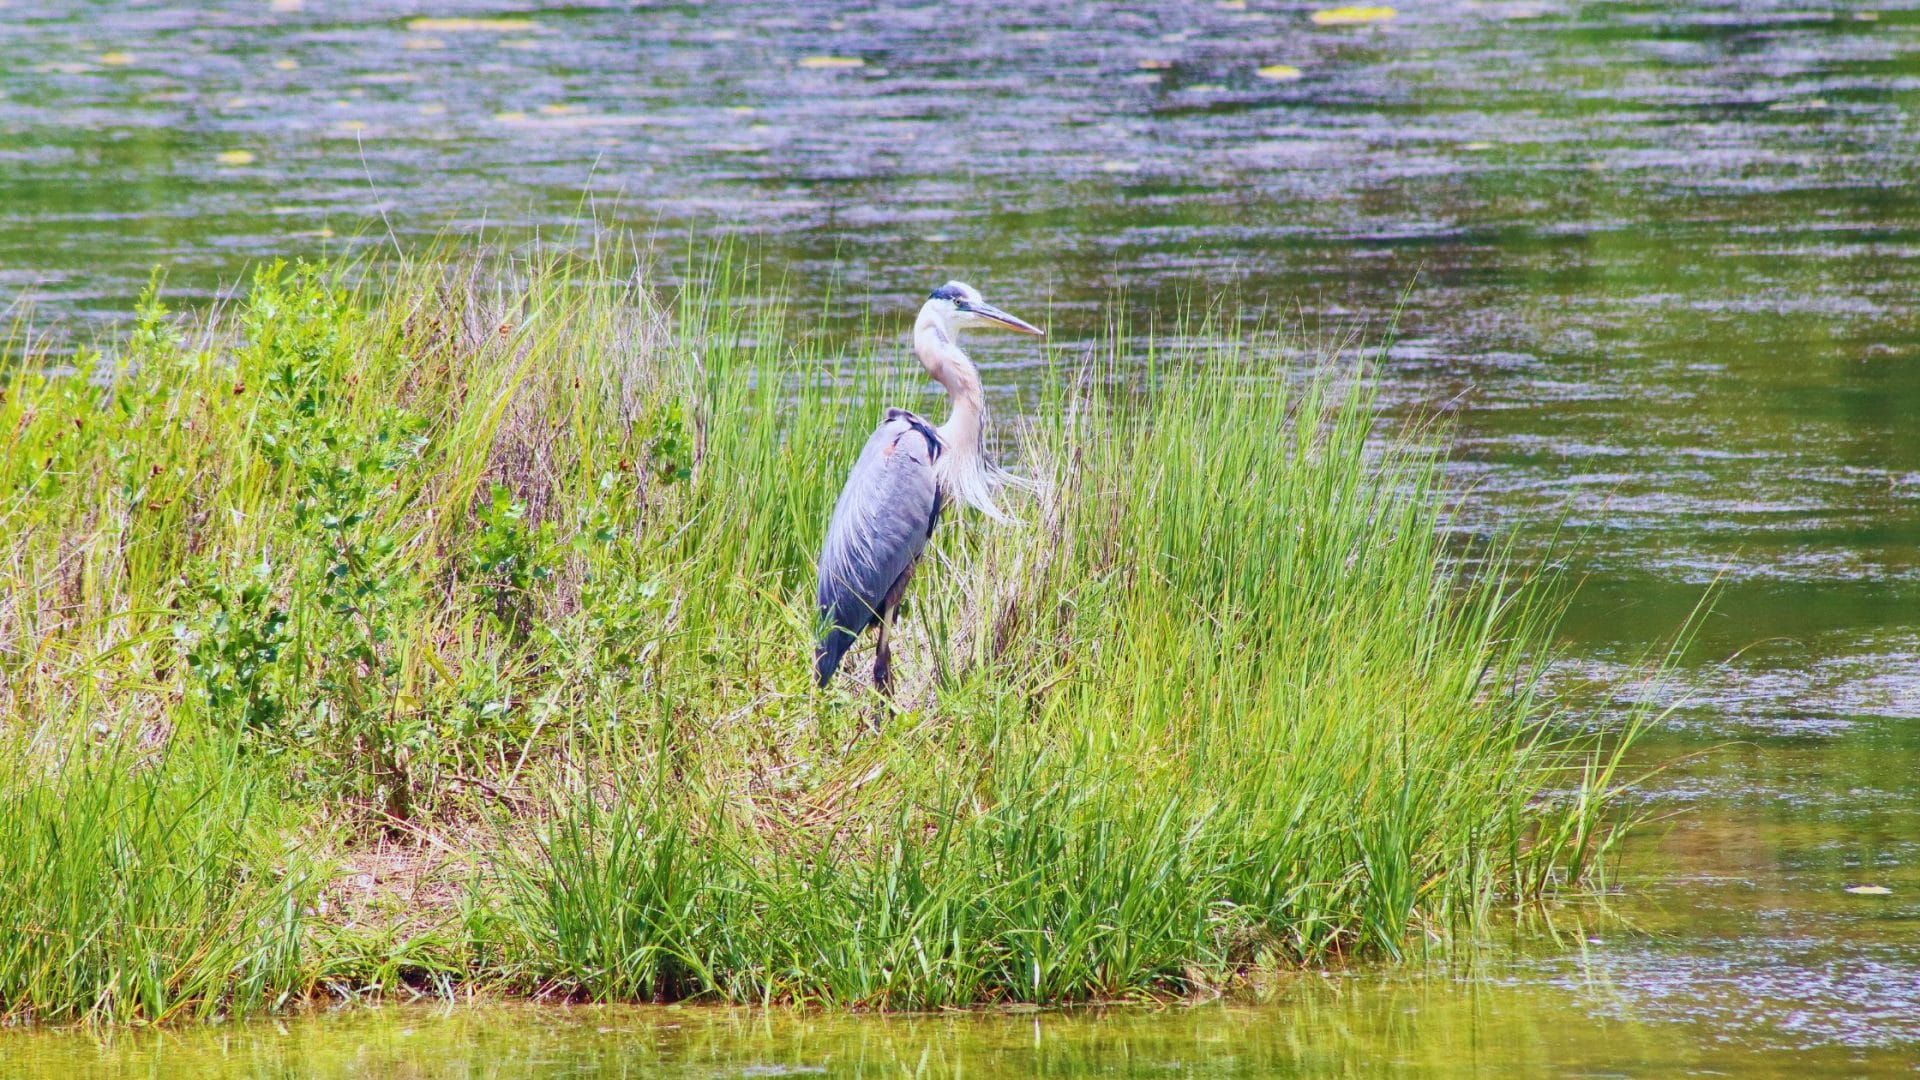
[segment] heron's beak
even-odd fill
[[[1014,331],[1044,337],[1044,332],[1039,328],[1017,317],[984,303],[976,303],[969,306],[968,310],[976,316]]]

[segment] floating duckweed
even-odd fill
[[[537,24],[531,19],[515,18],[436,17],[421,17],[410,20],[407,24],[407,30],[415,32],[522,32],[535,29]]]
[[[1311,21],[1317,25],[1325,26],[1338,25],[1358,25],[1391,20],[1398,14],[1393,7],[1384,5],[1348,5],[1316,11],[1311,15]]]

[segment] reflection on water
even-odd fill
[[[1907,0],[1812,8],[1770,0],[1587,4],[1511,0],[1409,5],[1381,26],[1317,28],[1301,3],[918,5],[584,3],[532,14],[474,4],[362,3],[9,3],[0,20],[0,293],[30,297],[56,334],[82,338],[163,262],[178,295],[209,298],[254,258],[455,230],[554,231],[589,217],[678,238],[688,228],[746,235],[773,278],[846,318],[869,308],[897,328],[928,285],[962,273],[1016,310],[1052,312],[1051,347],[1078,353],[1116,290],[1154,314],[1223,290],[1297,311],[1312,333],[1377,332],[1402,308],[1386,375],[1394,408],[1452,413],[1472,528],[1566,520],[1582,535],[1565,686],[1603,685],[1683,620],[1712,580],[1725,590],[1682,682],[1692,692],[1648,754],[1708,751],[1650,782],[1651,808],[1688,811],[1633,845],[1626,928],[1583,950],[1520,962],[1504,976],[1163,1017],[748,1024],[762,1042],[702,1051],[743,1067],[816,1037],[849,1060],[943,1071],[999,1042],[1081,1025],[1094,1034],[1006,1050],[1052,1069],[1341,1070],[1382,1052],[1443,1073],[1453,1051],[1485,1064],[1636,1060],[1700,1068],[1802,1045],[1837,1070],[1851,1052],[1919,1043],[1920,649],[1912,623],[1920,595],[1920,336],[1920,187],[1912,183],[1920,98],[1920,12]],[[635,1049],[566,1018],[510,1047],[481,1019],[407,1026],[447,1054],[555,1055],[630,1067]],[[342,1019],[294,1027],[291,1039],[231,1032],[248,1055],[317,1054],[330,1037],[394,1054],[404,1024]],[[185,1036],[132,1045],[126,1063],[211,1051]],[[661,1047],[692,1037],[634,1018]],[[1867,879],[1896,890],[1873,900],[1841,891]],[[999,366],[1000,386],[1037,376]]]
[[[689,1008],[400,1007],[278,1022],[164,1032],[0,1034],[0,1052],[32,1076],[91,1077],[497,1077],[576,1076],[717,1077],[817,1076],[840,1077],[1090,1076],[1139,1077],[1367,1077],[1380,1076],[1526,1078],[1563,1074],[1569,1062],[1607,1063],[1587,1075],[1663,1077],[1718,1074],[1735,1067],[1745,1076],[1838,1077],[1904,1063],[1894,1052],[1833,1046],[1767,1054],[1689,1036],[1683,1025],[1640,1022],[1538,1001],[1538,989],[1488,980],[1425,984],[1311,976],[1263,1004],[1014,1014],[871,1017]]]

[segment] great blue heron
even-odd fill
[[[873,680],[883,693],[892,694],[890,630],[906,588],[945,503],[958,499],[1000,522],[1006,518],[992,500],[993,490],[1006,476],[984,459],[981,444],[986,414],[979,371],[957,342],[958,331],[968,327],[997,327],[1040,336],[1041,329],[985,303],[977,290],[961,282],[950,282],[934,290],[918,314],[914,330],[914,352],[931,377],[946,389],[952,406],[948,422],[936,428],[911,411],[890,409],[863,449],[835,506],[819,561],[818,605],[824,630],[814,656],[817,684],[826,687],[846,652],[869,626],[879,628]]]

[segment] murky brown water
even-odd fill
[[[74,339],[121,312],[157,262],[181,299],[209,299],[256,258],[483,228],[511,238],[597,220],[657,233],[675,251],[689,232],[740,234],[788,291],[895,330],[931,284],[962,275],[1014,312],[1052,314],[1053,348],[1076,351],[1116,291],[1155,315],[1223,291],[1284,307],[1315,333],[1378,335],[1401,309],[1387,374],[1395,407],[1452,412],[1472,520],[1533,530],[1565,513],[1585,540],[1568,556],[1585,584],[1572,618],[1569,683],[1610,680],[1680,623],[1714,579],[1724,590],[1681,681],[1693,696],[1647,747],[1651,759],[1706,751],[1647,786],[1654,806],[1686,812],[1634,843],[1617,923],[1577,950],[1522,948],[1474,976],[1347,985],[1341,994],[1177,1014],[885,1022],[832,1018],[714,1021],[673,1066],[713,1076],[783,1061],[844,1071],[1180,1072],[1201,1075],[1364,1072],[1397,1061],[1410,1073],[1759,1071],[1848,1074],[1920,1055],[1920,339],[1914,303],[1920,281],[1920,11],[1904,0],[1812,8],[1784,3],[1409,3],[1385,25],[1318,28],[1300,3],[1056,5],[580,4],[533,15],[474,4],[42,4],[0,3],[0,296],[33,298],[37,323]],[[411,1045],[434,1047],[420,1076],[638,1070],[660,1066],[580,1017],[405,1019],[337,1019],[112,1043],[44,1042],[47,1067],[151,1074],[161,1056],[227,1045],[247,1069],[345,1072]],[[985,342],[991,380],[1019,384],[1018,350]]]

